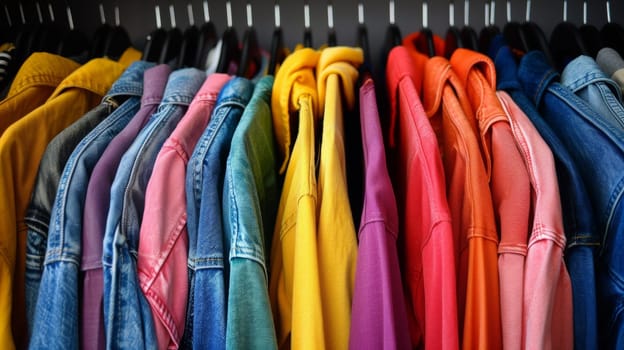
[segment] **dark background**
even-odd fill
[[[156,4],[160,5],[163,28],[171,28],[169,6],[174,5],[177,27],[184,30],[189,24],[186,5],[193,4],[195,24],[200,26],[203,22],[202,1],[175,1],[121,0],[113,1],[69,0],[38,1],[42,5],[44,20],[49,22],[48,3],[52,3],[57,22],[67,22],[65,7],[68,2],[71,7],[75,26],[90,36],[100,23],[98,4],[103,3],[108,23],[114,23],[113,6],[119,5],[121,25],[127,29],[135,46],[140,49],[144,46],[146,35],[156,27],[154,8]],[[381,46],[389,19],[387,0],[364,0],[365,22],[368,28],[370,45],[373,53],[377,53]],[[357,0],[334,0],[334,21],[339,45],[354,45],[357,26]],[[291,47],[302,40],[304,27],[303,1],[281,0],[281,19],[285,42]],[[251,0],[254,24],[262,47],[268,50],[274,26],[274,1],[264,0]],[[562,21],[563,11],[563,1],[551,0],[533,0],[531,20],[539,24],[548,37],[556,24]],[[422,28],[422,1],[396,0],[396,21],[404,35]],[[311,23],[315,47],[327,42],[327,1],[310,1]],[[443,36],[449,26],[449,1],[429,1],[429,26],[435,33]],[[208,1],[211,19],[221,34],[226,28],[226,0]],[[588,0],[588,22],[599,27],[607,22],[605,1]],[[247,24],[246,19],[245,0],[232,0],[233,23],[241,40]],[[470,25],[478,31],[484,26],[484,1],[470,0]],[[578,25],[582,24],[583,0],[570,0],[568,4],[568,20]],[[524,0],[511,1],[511,20],[524,22],[526,4]],[[624,0],[611,1],[611,17],[613,22],[624,23]],[[39,21],[34,0],[21,1],[27,22]],[[496,4],[495,23],[501,28],[506,22],[506,1],[498,0]],[[7,5],[13,22],[21,22],[17,0],[0,1],[1,6]],[[464,1],[456,1],[455,6],[455,25],[462,27],[464,20]],[[5,10],[1,10],[0,21],[6,21]]]

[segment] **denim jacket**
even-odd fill
[[[129,121],[139,108],[142,86],[143,72],[150,64],[138,62],[128,68],[107,94],[102,104],[85,117],[102,120],[92,131],[82,138],[69,157],[59,177],[58,188],[52,209],[47,239],[47,249],[45,249],[45,236],[34,232],[33,239],[29,241],[29,261],[35,269],[41,262],[44,251],[45,257],[38,296],[28,294],[34,297],[30,302],[35,303],[32,338],[30,342],[30,348],[64,348],[77,349],[79,342],[79,326],[78,319],[79,292],[78,283],[80,268],[82,220],[82,210],[90,173],[109,142]],[[36,292],[37,282],[37,270],[29,272],[27,280],[34,283],[28,285],[34,287],[29,291]],[[71,142],[82,132],[77,128],[73,128],[71,136],[67,138],[67,142]],[[51,160],[56,153],[57,145],[62,150],[65,145],[52,144],[49,154]],[[37,208],[39,193],[35,192],[32,208]],[[117,108],[116,102],[128,98]],[[55,172],[53,165],[50,171]],[[37,251],[43,246],[44,250]]]
[[[157,343],[151,310],[139,286],[136,261],[145,190],[157,155],[161,147],[184,114],[195,94],[205,79],[205,73],[196,69],[191,68],[175,71],[170,76],[160,106],[123,156],[111,188],[111,199],[106,226],[102,261],[104,274],[104,309],[106,344],[108,349],[153,349],[157,347]]]
[[[223,222],[225,249],[229,263],[229,276],[227,304],[226,339],[226,348],[239,349],[247,348],[262,349],[277,348],[277,343],[268,290],[268,257],[279,198],[277,179],[277,167],[270,107],[273,76],[268,76],[260,79],[232,137],[231,146],[225,171],[223,190]]]
[[[568,87],[578,96],[589,104],[605,122],[612,124],[616,128],[624,129],[624,108],[621,103],[622,99],[621,92],[616,82],[606,76],[602,71],[593,58],[581,55],[569,63],[563,71],[561,77],[561,84]]]
[[[594,255],[599,242],[595,227],[595,220],[588,193],[577,166],[567,149],[553,129],[543,119],[532,102],[522,89],[518,76],[518,67],[514,57],[509,47],[505,46],[498,50],[495,59],[497,74],[497,88],[508,92],[513,99],[535,126],[554,154],[562,205],[562,211],[567,241],[565,257],[573,288],[574,336],[575,348],[596,349],[598,345],[597,330],[596,289],[594,261]]]
[[[198,349],[223,349],[226,344],[226,323],[227,305],[226,296],[227,274],[225,261],[224,234],[221,202],[224,180],[226,159],[229,153],[232,136],[244,110],[252,95],[254,88],[253,83],[243,78],[233,78],[224,86],[219,95],[208,126],[197,143],[187,166],[186,187],[189,245],[188,262],[190,279],[186,326],[183,341],[184,347]]]
[[[607,122],[584,101],[567,88],[556,81],[558,76],[546,62],[541,52],[531,52],[523,57],[518,71],[518,75],[524,90],[538,108],[543,118],[552,128],[569,151],[587,187],[591,203],[597,218],[597,225],[602,241],[598,271],[599,318],[598,326],[601,331],[602,347],[624,348],[624,279],[624,256],[619,252],[624,240],[624,206],[621,201],[624,190],[624,131]]]

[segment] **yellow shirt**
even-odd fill
[[[141,60],[142,54],[142,52],[132,47],[128,47],[123,53],[119,59],[118,62],[126,67],[133,63],[133,62]]]
[[[276,326],[278,345],[281,349],[299,348],[324,349],[324,332],[321,301],[319,267],[317,255],[316,224],[317,192],[315,170],[315,112],[318,113],[318,101],[314,70],[319,58],[319,53],[311,49],[301,49],[288,56],[281,66],[275,78],[272,97],[273,124],[280,154],[283,158],[281,173],[288,167],[285,178],[278,211],[272,245],[271,261],[270,294]],[[291,112],[298,115],[298,134],[290,155],[291,138],[290,134]]]
[[[346,107],[351,110],[355,104],[355,84],[358,77],[357,67],[363,62],[363,53],[361,49],[342,47],[331,47],[323,50],[317,66],[317,82],[320,110],[324,110],[323,117],[323,126],[318,177],[318,222],[317,241],[325,335],[325,346],[330,349],[348,349],[351,314],[351,307],[355,277],[357,246],[356,234],[347,189],[343,113],[343,96]]]
[[[94,59],[72,73],[58,86],[46,103],[11,125],[0,138],[0,292],[0,349],[24,348],[26,333],[24,289],[26,226],[24,218],[41,157],[49,141],[57,134],[99,103],[112,84],[121,74],[125,67],[118,63],[105,59]]]
[[[0,137],[10,125],[44,103],[54,91],[57,86],[72,72],[79,67],[79,64],[69,59],[57,55],[53,55],[48,53],[39,52],[33,54],[23,63],[15,77],[6,98],[0,102]]]

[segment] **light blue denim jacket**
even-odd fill
[[[613,126],[624,130],[624,108],[621,103],[622,100],[621,91],[617,83],[605,75],[593,58],[581,55],[570,62],[568,64],[562,72],[561,83],[569,88],[578,96],[589,104],[605,122],[612,124]]]
[[[244,78],[235,77],[222,88],[208,125],[197,144],[187,166],[186,186],[189,246],[188,262],[189,270],[189,293],[185,331],[182,343],[184,348],[205,349],[224,349],[226,345],[226,322],[227,306],[226,295],[228,275],[227,266],[224,262],[226,255],[224,247],[224,239],[221,202],[225,172],[226,159],[229,153],[233,133],[254,90],[253,83]]]
[[[157,341],[150,307],[142,293],[138,281],[136,261],[146,188],[158,153],[163,144],[185,113],[194,96],[205,80],[205,73],[192,67],[173,72],[169,77],[162,101],[157,111],[150,119],[121,159],[119,167],[111,188],[111,199],[106,226],[102,261],[104,278],[104,318],[106,342],[107,349],[157,349]]]
[[[233,135],[225,172],[225,180],[223,188],[223,217],[225,240],[225,251],[228,255],[229,267],[229,278],[227,304],[226,349],[277,349],[277,343],[268,289],[268,256],[279,200],[276,157],[272,124],[271,108],[272,76],[266,76],[257,83],[252,97]]]
[[[83,138],[73,151],[66,163],[61,176],[51,214],[44,262],[39,291],[34,312],[32,335],[30,342],[30,349],[79,349],[79,280],[81,253],[82,211],[90,173],[102,153],[110,141],[130,120],[139,109],[142,90],[143,72],[153,64],[143,62],[136,62],[127,69],[115,83],[102,103],[110,109],[110,104],[128,97],[120,106]],[[29,261],[34,262],[34,253],[31,249]]]
[[[624,207],[623,203],[624,185],[624,130],[608,122],[590,106],[566,87],[557,82],[558,76],[546,62],[542,52],[529,52],[523,57],[518,72],[518,76],[525,92],[537,107],[544,119],[551,127],[569,151],[577,165],[587,189],[597,221],[597,225],[602,241],[597,267],[598,321],[600,348],[609,348],[620,349],[624,348],[624,254],[621,254],[621,248],[624,244]]]

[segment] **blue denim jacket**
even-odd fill
[[[580,349],[596,349],[598,345],[595,269],[594,257],[599,245],[599,239],[596,233],[595,220],[587,190],[577,166],[572,157],[565,146],[553,130],[544,120],[532,102],[522,89],[518,76],[518,67],[511,50],[505,46],[498,50],[495,59],[497,74],[497,88],[508,92],[513,99],[533,123],[549,146],[555,158],[557,174],[561,197],[563,218],[567,239],[567,245],[565,257],[568,270],[571,278],[573,293],[575,348]]]
[[[191,101],[205,79],[205,73],[193,68],[189,68],[172,72],[169,78],[162,101],[157,111],[150,119],[122,158],[111,188],[111,199],[106,226],[102,261],[104,278],[104,316],[106,343],[108,349],[156,349],[157,343],[150,307],[142,293],[138,283],[136,259],[138,249],[140,225],[143,211],[145,191],[158,153],[163,144],[185,113]]]
[[[189,246],[188,262],[189,270],[189,293],[185,331],[182,343],[185,348],[204,349],[224,349],[226,345],[226,290],[227,273],[224,261],[225,251],[223,243],[224,239],[221,204],[226,160],[229,153],[232,136],[244,110],[252,95],[254,88],[253,83],[246,79],[237,77],[229,81],[222,89],[219,95],[208,126],[199,140],[187,165],[186,185]]]
[[[582,55],[571,61],[562,72],[561,83],[569,88],[578,96],[585,101],[602,117],[605,122],[610,123],[613,127],[624,129],[624,108],[621,103],[622,98],[620,89],[616,82],[606,76],[592,57]]]
[[[622,194],[624,194],[624,131],[607,122],[584,101],[567,88],[556,81],[558,76],[546,62],[541,52],[531,52],[523,57],[518,71],[518,75],[524,90],[538,108],[542,116],[559,137],[570,153],[575,162],[587,188],[597,221],[597,226],[602,242],[597,270],[597,280],[599,320],[597,325],[600,330],[601,348],[624,349],[624,254],[620,253],[624,242],[624,208],[622,204]]]
[[[229,279],[227,304],[226,349],[277,349],[277,342],[268,289],[268,257],[279,199],[277,180],[277,167],[271,115],[271,94],[273,83],[273,76],[266,76],[257,83],[253,96],[244,112],[232,138],[230,151],[227,161],[223,191],[223,217],[225,240],[225,251],[229,256]]]
[[[36,302],[30,348],[35,349],[43,348],[50,349],[79,349],[79,320],[78,316],[79,304],[79,279],[81,251],[82,211],[90,173],[102,153],[110,141],[130,120],[139,109],[142,90],[143,71],[153,65],[143,62],[136,62],[127,69],[113,86],[105,98],[101,106],[104,110],[114,109],[115,101],[126,100],[121,105],[82,139],[74,149],[66,163],[61,175],[52,209],[45,253],[38,297],[30,302]],[[36,276],[36,269],[33,274],[28,270],[29,294],[35,290],[36,280],[30,278]],[[33,249],[29,249],[29,266],[34,266],[39,259]],[[28,244],[32,248],[36,248],[38,244]]]

